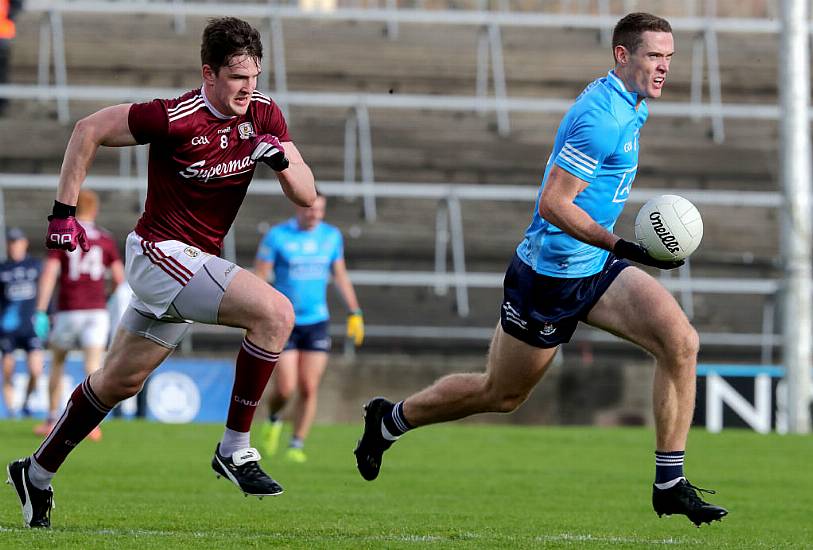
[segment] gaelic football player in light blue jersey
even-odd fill
[[[365,429],[355,451],[359,471],[366,480],[378,477],[383,452],[404,433],[414,427],[463,418],[481,412],[511,412],[521,405],[549,367],[559,345],[569,341],[580,321],[623,337],[649,351],[656,359],[654,405],[656,436],[656,472],[651,503],[659,515],[684,514],[696,525],[721,519],[728,511],[703,501],[683,474],[684,451],[694,409],[698,335],[675,300],[655,278],[624,260],[669,270],[683,264],[652,259],[640,245],[620,238],[612,232],[629,194],[637,171],[640,133],[648,114],[647,100],[661,96],[675,48],[670,24],[662,18],[644,13],[631,13],[620,20],[614,29],[612,45],[615,66],[583,91],[561,121],[533,211],[533,219],[506,273],[500,323],[492,341],[485,374],[454,374],[395,404],[383,398],[374,398],[365,405]]]
[[[576,183],[578,191],[571,202],[607,232],[611,232],[627,200],[637,171],[640,131],[648,116],[648,105],[637,93],[628,91],[623,81],[611,69],[607,75],[591,83],[581,94],[561,122],[539,191],[531,225],[527,229],[525,238],[516,250],[521,260],[539,274],[561,278],[580,278],[594,275],[602,270],[610,253],[608,249],[590,244],[554,224],[551,215],[544,217],[539,212],[540,199],[553,170],[555,181],[561,169],[580,181]]]
[[[342,235],[339,229],[323,221],[326,205],[326,198],[320,195],[311,207],[296,207],[296,216],[270,229],[260,243],[255,262],[255,272],[265,281],[273,271],[273,285],[293,303],[296,319],[294,329],[281,354],[269,400],[269,421],[262,426],[263,449],[271,456],[277,452],[283,424],[279,414],[297,388],[299,398],[295,404],[293,434],[284,458],[296,463],[305,462],[304,443],[316,413],[318,387],[327,364],[331,341],[328,331],[329,316],[326,291],[331,275],[350,313],[347,322],[347,334],[358,347],[363,341],[363,318],[344,260]]]

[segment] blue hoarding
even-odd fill
[[[168,358],[149,378],[141,403],[147,408],[141,413],[148,419],[169,423],[204,422],[221,422],[225,420],[234,376],[234,360]],[[70,355],[65,367],[61,400],[64,405],[75,387],[85,376],[80,354]],[[46,361],[46,368],[28,402],[29,408],[33,416],[42,418],[46,414],[48,405],[47,390],[48,386],[49,362]],[[18,409],[28,384],[28,373],[24,360],[21,356],[16,363],[12,378],[15,403]],[[121,409],[123,416],[132,416],[136,414],[137,404],[134,398],[123,402]],[[3,401],[0,405],[0,416],[9,416],[6,405]]]

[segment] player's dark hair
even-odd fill
[[[662,18],[648,13],[640,12],[635,12],[624,16],[616,25],[613,32],[612,43],[612,50],[615,61],[615,48],[618,44],[624,46],[630,53],[635,52],[642,43],[643,39],[642,34],[647,31],[672,33],[672,29],[670,23],[666,20]]]
[[[211,19],[202,34],[201,49],[201,65],[209,65],[217,75],[221,67],[228,65],[234,56],[246,55],[259,64],[263,55],[260,35],[258,31],[245,21],[232,17],[222,17],[224,18]]]

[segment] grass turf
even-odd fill
[[[448,424],[411,432],[386,454],[381,476],[376,482],[364,482],[356,472],[352,451],[361,426],[316,426],[308,442],[308,463],[299,466],[264,457],[263,466],[287,489],[282,496],[262,499],[245,498],[228,482],[216,479],[208,464],[222,428],[214,425],[165,425],[139,422],[107,421],[102,443],[85,442],[73,453],[56,478],[52,531],[23,529],[19,504],[10,485],[0,490],[0,548],[238,548],[275,546],[307,548],[643,548],[685,546],[701,548],[810,548],[813,542],[810,514],[813,509],[813,441],[810,437],[766,435],[734,430],[715,435],[693,430],[687,455],[687,471],[693,483],[719,491],[707,500],[729,508],[729,517],[697,530],[684,516],[658,518],[651,509],[650,494],[654,462],[651,430],[640,429],[518,427]],[[0,422],[3,463],[33,451],[37,444],[30,422]]]

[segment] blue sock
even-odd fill
[[[289,444],[289,448],[299,449],[303,449],[304,447],[304,441],[301,439],[297,437],[292,437]]]
[[[655,484],[661,488],[667,488],[675,484],[679,479],[684,477],[683,469],[684,461],[685,451],[673,451],[667,452],[655,451],[656,465],[656,473]]]
[[[403,400],[394,405],[390,413],[383,416],[382,421],[382,434],[384,438],[390,441],[396,440],[402,435],[414,427],[405,418],[403,412]]]

